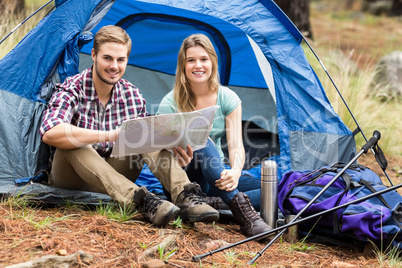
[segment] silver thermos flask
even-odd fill
[[[275,228],[278,217],[278,186],[277,165],[275,161],[269,160],[264,160],[261,166],[261,185],[260,214],[262,218],[270,227]]]

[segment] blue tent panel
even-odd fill
[[[48,16],[43,19],[32,31],[28,33],[18,45],[0,61],[0,65],[5,72],[0,72],[0,89],[12,92],[22,97],[35,101],[38,97],[42,83],[48,78],[68,43],[79,35],[89,19],[93,11],[102,1],[98,0],[89,2],[81,1],[65,1]]]

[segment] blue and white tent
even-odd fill
[[[4,103],[0,108],[0,139],[2,146],[0,157],[0,185],[7,187],[6,192],[14,191],[14,179],[33,176],[47,164],[48,148],[41,143],[38,130],[42,114],[46,107],[46,102],[51,94],[53,85],[91,65],[90,53],[92,46],[92,37],[100,27],[111,24],[123,27],[132,38],[133,45],[125,77],[139,87],[147,101],[149,113],[155,112],[162,98],[173,86],[178,51],[184,38],[193,33],[205,33],[212,40],[219,55],[221,83],[236,91],[243,103],[243,122],[252,122],[260,132],[271,136],[271,143],[263,144],[262,149],[270,148],[263,157],[273,157],[278,163],[280,174],[293,170],[315,169],[337,161],[349,162],[355,154],[356,148],[353,135],[332,108],[319,80],[306,58],[301,44],[304,39],[300,32],[272,0],[227,0],[195,0],[191,1],[179,0],[95,0],[91,1],[71,0],[56,0],[54,9],[9,53],[0,62],[0,95]],[[251,148],[253,144],[246,136],[245,140]],[[277,136],[280,143],[272,145],[276,140]]]

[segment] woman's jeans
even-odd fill
[[[216,180],[220,179],[220,174],[225,168],[218,151],[212,141],[208,140],[206,147],[203,148],[194,152],[194,156],[192,161],[185,169],[190,181],[198,183],[201,187],[202,191],[208,195],[206,196],[216,196],[221,197],[224,202],[228,203],[237,193],[242,192],[248,195],[252,204],[258,212],[260,209],[260,195],[261,183],[259,178],[248,176],[241,176],[236,190],[231,191],[219,190],[215,185]]]

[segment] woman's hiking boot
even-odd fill
[[[152,193],[147,190],[145,186],[143,186],[136,190],[133,197],[134,201],[138,206],[139,210],[143,213],[146,218],[152,222],[155,226],[162,227],[166,226],[170,221],[174,219],[179,212],[180,209],[172,203],[168,201],[164,200]]]
[[[239,192],[230,200],[228,205],[233,214],[235,220],[239,223],[241,232],[248,237],[256,236],[255,235],[270,231],[272,228],[267,224],[265,222],[256,211],[252,205],[250,199],[245,193]]]
[[[180,209],[179,216],[184,220],[192,222],[211,222],[219,220],[219,212],[207,204],[204,199],[206,196],[201,190],[200,186],[196,183],[189,183],[184,186],[184,189],[178,196],[175,203]]]
[[[221,197],[211,196],[206,196],[204,199],[207,204],[213,208],[217,210],[230,210],[230,209],[227,204],[223,201]]]

